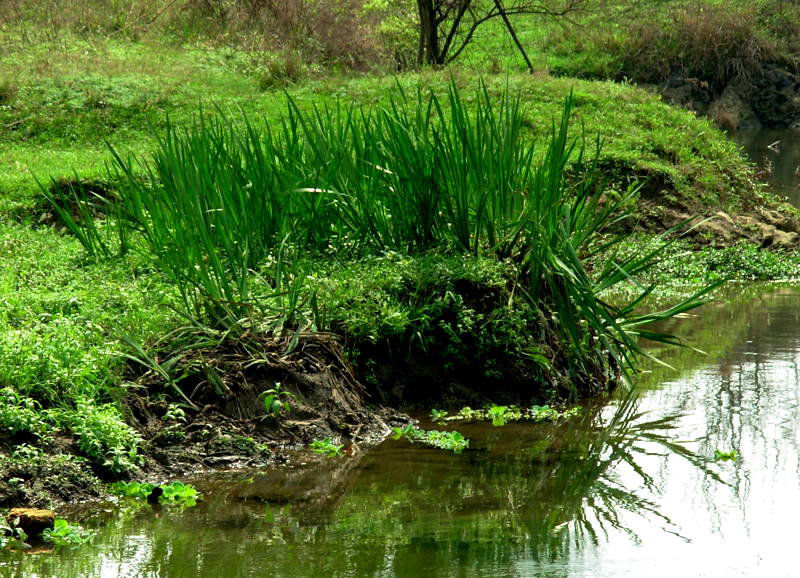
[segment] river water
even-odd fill
[[[795,289],[750,286],[734,289],[730,304],[706,306],[694,319],[675,322],[707,356],[685,349],[662,352],[675,371],[657,366],[639,378],[638,399],[616,401],[565,425],[458,426],[471,441],[471,449],[458,455],[391,440],[373,450],[343,458],[309,458],[306,466],[267,472],[234,470],[192,480],[207,497],[198,506],[184,510],[143,504],[93,505],[59,513],[98,531],[91,546],[38,554],[0,553],[0,576],[118,577],[368,577],[526,577],[715,576],[798,577],[796,524],[800,513],[800,295]],[[715,450],[739,452],[736,461],[714,461]]]
[[[800,207],[800,129],[741,129],[731,135],[732,139],[741,146],[745,155],[761,169],[759,175],[765,182],[769,184],[772,190],[784,196],[795,206]]]

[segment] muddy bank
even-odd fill
[[[643,200],[640,218],[631,222],[631,230],[650,232],[659,232],[678,227],[679,234],[701,246],[727,247],[741,241],[754,243],[763,249],[792,250],[800,247],[800,222],[794,209],[784,212],[772,206],[764,207],[754,207],[739,214],[732,215],[723,211],[710,211],[703,207],[698,207],[683,203],[666,206]]]
[[[122,400],[128,423],[141,435],[141,468],[127,477],[143,481],[160,481],[185,477],[202,471],[247,467],[275,467],[308,460],[312,455],[308,447],[313,440],[329,438],[351,456],[385,439],[393,427],[408,423],[410,419],[400,412],[370,405],[363,387],[355,378],[337,340],[329,334],[309,334],[282,339],[248,337],[220,348],[194,349],[180,361],[186,371],[195,370],[180,384],[189,399],[176,413],[176,405],[163,401],[163,384],[149,371],[136,379],[141,389]],[[120,479],[80,456],[74,439],[58,434],[45,449],[28,446],[29,450],[19,450],[25,440],[11,436],[0,437],[0,453],[8,457],[0,460],[0,507],[52,507],[60,503],[83,501],[107,496],[106,483]],[[265,407],[265,393],[278,390],[282,408]]]
[[[768,63],[759,70],[744,78],[738,76],[720,88],[707,79],[674,75],[670,77],[658,89],[665,101],[680,106],[709,117],[724,129],[731,130],[742,128],[773,128],[800,127],[800,73],[793,67],[777,63]]]

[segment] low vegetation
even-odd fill
[[[396,440],[405,439],[412,443],[418,442],[439,449],[447,450],[457,454],[460,453],[469,447],[469,440],[465,438],[460,432],[452,431],[424,430],[415,426],[410,424],[402,428],[397,427],[393,429],[393,438]]]
[[[710,122],[665,105],[632,85],[521,74],[516,48],[499,46],[488,23],[447,71],[411,70],[417,57],[413,2],[134,2],[128,9],[100,0],[62,5],[0,0],[0,334],[0,470],[0,504],[48,500],[37,478],[60,469],[84,472],[59,494],[99,491],[98,479],[125,479],[151,466],[154,452],[173,457],[193,442],[207,448],[247,446],[249,454],[269,454],[262,442],[327,406],[315,391],[355,404],[328,430],[294,438],[322,455],[340,455],[339,435],[356,435],[363,392],[378,404],[426,404],[443,399],[454,407],[491,398],[503,404],[458,418],[502,422],[564,417],[547,403],[610,391],[636,368],[643,354],[640,338],[679,344],[679,339],[648,330],[649,324],[695,308],[718,282],[729,277],[778,278],[796,276],[796,258],[749,245],[698,251],[698,238],[677,239],[684,215],[751,212],[774,201],[756,185],[752,170]],[[716,66],[708,75],[740,74],[782,48],[767,34],[779,24],[758,19],[755,33],[743,21],[725,31],[743,54],[730,70],[698,58],[682,41],[702,45],[702,37],[661,34],[637,62],[621,60],[638,36],[620,27],[613,39],[582,35],[596,59],[562,58],[579,41],[544,20],[514,20],[538,67],[586,77],[636,77],[635,71]],[[694,288],[657,311],[644,308],[656,287],[680,276],[691,278]],[[454,433],[427,432],[402,425],[400,436],[459,451],[468,443]],[[251,430],[194,422],[208,406],[227,411]],[[481,75],[456,67],[459,61],[478,66]],[[531,402],[542,404],[523,410],[512,405]]]

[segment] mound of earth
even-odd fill
[[[201,468],[262,465],[286,462],[294,451],[306,448],[312,441],[329,438],[350,453],[383,440],[395,425],[408,422],[409,418],[388,409],[368,407],[364,389],[356,380],[336,338],[325,333],[309,333],[280,339],[267,336],[249,336],[218,348],[194,349],[181,360],[180,367],[191,376],[179,384],[195,408],[185,410],[185,421],[165,419],[170,407],[164,402],[152,401],[154,396],[130,396],[125,402],[130,414],[129,421],[142,435],[148,460],[144,470],[150,473],[183,473]],[[270,392],[279,404],[266,407],[265,401]],[[144,375],[144,382],[155,376]]]
[[[166,401],[159,401],[164,386],[154,374],[142,374],[137,381],[151,391],[138,390],[123,400],[128,422],[142,437],[141,451],[144,460],[139,471],[131,474],[137,479],[157,482],[209,469],[281,465],[307,461],[311,455],[308,445],[313,441],[328,438],[350,455],[384,440],[393,427],[407,424],[412,420],[399,412],[369,406],[364,389],[356,380],[334,335],[315,333],[279,338],[251,335],[214,347],[192,349],[178,362],[177,371],[187,376],[178,383],[189,400],[177,415]],[[47,450],[0,462],[0,507],[51,507],[58,504],[100,498],[107,492],[103,484],[116,478],[90,466],[88,461],[79,457],[73,439],[57,435]],[[276,412],[265,407],[265,392],[278,390],[282,405]],[[10,456],[19,443],[10,439],[0,439],[3,452]]]

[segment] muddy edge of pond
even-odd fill
[[[312,334],[303,337],[290,353],[285,353],[285,343],[263,339],[263,350],[256,356],[237,349],[194,351],[193,355],[216,356],[215,365],[225,395],[214,395],[207,389],[193,398],[197,409],[186,408],[182,419],[168,419],[169,403],[158,400],[160,386],[152,376],[141,376],[139,382],[143,387],[123,400],[128,423],[140,433],[143,462],[131,479],[156,482],[179,479],[204,471],[248,467],[285,467],[324,459],[307,450],[311,441],[330,438],[350,456],[384,440],[394,427],[409,423],[412,419],[397,410],[370,406],[362,386],[357,382],[337,340],[328,334]],[[86,460],[76,459],[78,449],[73,438],[63,435],[55,435],[47,453],[40,452],[23,460],[0,463],[0,507],[48,507],[107,497],[108,483],[120,478],[101,471],[93,471]],[[281,383],[282,399],[289,407],[273,413],[265,409],[264,392],[274,387]],[[9,455],[25,440],[0,437],[0,451]]]

